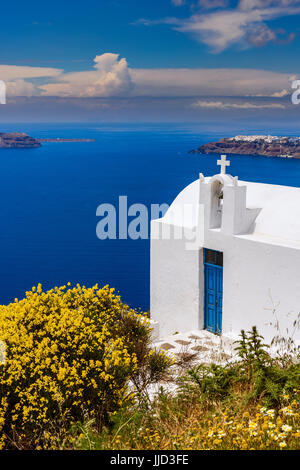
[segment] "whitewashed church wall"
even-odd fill
[[[224,252],[223,285],[223,334],[231,334],[235,336],[239,334],[241,329],[250,329],[255,325],[268,342],[278,333],[275,327],[270,325],[271,321],[274,325],[277,317],[281,332],[286,337],[293,329],[293,323],[300,311],[300,251],[295,249],[256,242],[233,236]],[[294,338],[300,340],[300,329],[295,332]]]
[[[203,275],[203,270],[198,266],[204,262],[199,257],[199,250],[194,250],[190,251],[186,249],[186,244],[185,240],[170,239],[166,240],[151,238],[151,279],[150,283],[151,297],[151,318],[159,322],[159,331],[161,337],[178,332],[188,331],[203,328],[203,291],[200,292],[199,285],[204,286],[203,279],[198,277]],[[167,225],[155,220],[151,222],[151,229],[152,233],[160,226],[168,227]]]

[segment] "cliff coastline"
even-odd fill
[[[216,142],[207,143],[200,146],[196,149],[189,151],[192,154],[219,154],[221,153],[247,155],[255,155],[273,157],[296,158],[300,158],[300,137],[288,137],[266,136],[261,135],[253,136],[240,135],[228,138],[223,138]]]

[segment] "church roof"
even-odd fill
[[[246,205],[248,209],[257,208],[262,209],[256,219],[253,232],[245,235],[234,235],[237,236],[262,242],[291,247],[300,249],[300,188],[242,181],[238,181],[238,186],[247,186],[247,194]],[[174,225],[192,228],[198,224],[198,210],[200,185],[198,179],[189,185],[177,196],[164,216],[160,221]],[[184,206],[190,209],[183,211]],[[204,180],[209,181],[210,177]]]

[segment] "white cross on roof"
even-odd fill
[[[219,173],[224,174],[226,174],[226,167],[229,166],[230,166],[230,161],[227,161],[226,159],[226,155],[221,155],[221,160],[217,160],[217,165],[221,166],[221,172]]]

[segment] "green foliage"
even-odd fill
[[[248,380],[252,386],[250,397],[255,398],[262,397],[263,402],[267,405],[278,406],[282,395],[284,391],[292,390],[300,384],[300,367],[293,362],[291,355],[285,354],[285,367],[282,367],[282,361],[277,358],[273,358],[268,354],[266,350],[269,346],[263,343],[263,337],[259,335],[255,326],[251,330],[246,333],[243,329],[240,335],[241,340],[237,342],[236,350],[244,365],[248,373]],[[289,360],[286,359],[289,355]]]
[[[272,358],[265,350],[269,347],[263,341],[263,337],[259,335],[255,326],[250,332],[241,331],[240,338],[235,349],[238,353],[240,361],[235,363],[229,363],[223,366],[214,364],[207,365],[203,364],[198,365],[189,370],[187,374],[182,378],[180,392],[183,396],[187,393],[198,393],[201,400],[222,400],[226,399],[228,403],[236,393],[237,389],[246,391],[244,398],[249,402],[253,400],[260,400],[264,405],[277,407],[280,403],[283,393],[291,391],[299,386],[300,380],[300,365],[291,360],[285,362],[285,367],[282,367],[282,363],[276,358]]]
[[[207,400],[221,399],[227,396],[233,383],[237,381],[239,370],[233,365],[224,366],[213,364],[207,365],[201,364],[194,367],[188,371],[187,375],[183,377],[180,389],[183,396],[188,389],[190,392],[195,391],[195,385],[198,394],[200,391],[201,398]]]
[[[267,362],[269,358],[268,354],[264,348],[270,347],[262,342],[264,338],[260,335],[258,333],[256,326],[253,326],[251,331],[246,332],[242,329],[240,334],[241,340],[234,342],[238,344],[235,349],[238,353],[239,357],[251,367],[263,367]]]

